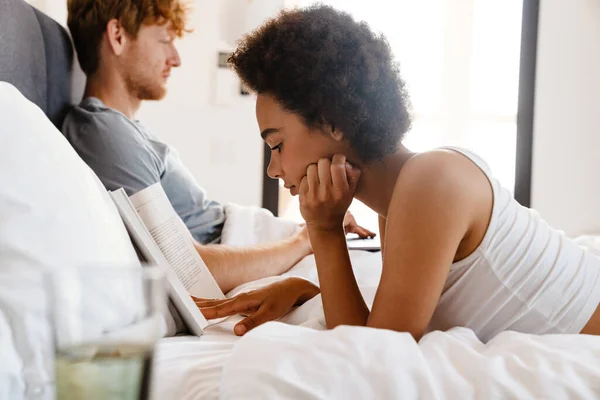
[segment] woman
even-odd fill
[[[272,150],[268,174],[283,181],[293,195],[300,195],[300,209],[306,222],[316,261],[327,327],[356,325],[410,332],[418,341],[427,331],[465,325],[486,341],[505,329],[535,334],[554,333],[600,334],[600,260],[553,229],[529,209],[520,206],[492,175],[484,161],[467,150],[448,148],[415,154],[400,143],[410,125],[408,96],[385,38],[375,35],[366,24],[355,22],[349,15],[324,5],[301,10],[285,11],[245,38],[230,58],[231,65],[248,87],[257,93],[256,114],[262,137]],[[383,261],[382,275],[372,309],[368,309],[358,289],[349,258],[342,221],[354,196],[379,214]],[[291,280],[224,302],[200,303],[208,317],[220,316],[247,309],[257,312],[236,330],[238,334],[267,319],[279,317],[295,305],[315,295],[318,290],[302,280]]]

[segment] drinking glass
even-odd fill
[[[130,267],[68,268],[53,272],[47,279],[49,291],[50,309],[55,349],[56,399],[117,400],[148,399],[150,391],[152,357],[155,344],[165,330],[163,313],[166,309],[166,294],[163,274],[158,267]]]

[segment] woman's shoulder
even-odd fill
[[[469,156],[453,149],[442,148],[414,154],[402,167],[397,179],[394,191],[399,195],[415,197],[415,201],[427,203],[431,202],[433,197],[437,198],[437,203],[455,204],[461,207],[473,207],[483,202],[488,203],[493,195],[489,179],[479,164]]]
[[[434,185],[439,184],[444,185],[453,182],[458,188],[472,181],[468,178],[485,177],[485,175],[478,163],[465,153],[449,148],[440,148],[433,150],[417,153],[407,160],[400,172],[399,179],[410,180],[423,180],[423,183]]]
[[[448,240],[456,244],[452,258],[453,262],[462,259],[473,253],[482,241],[489,225],[494,205],[494,192],[488,176],[471,157],[451,149],[438,149],[416,154],[409,159],[402,168],[398,177],[388,212],[388,220],[397,225],[410,230],[425,226],[432,236],[441,241]]]

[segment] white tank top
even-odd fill
[[[579,333],[591,317],[600,302],[600,259],[568,238],[563,233],[552,228],[534,211],[521,206],[491,173],[486,163],[476,155],[464,149],[446,148],[464,155],[480,168],[489,180],[493,190],[493,207],[491,219],[484,238],[476,250],[466,258],[451,265],[442,294],[427,331],[446,330],[457,325],[471,328],[481,340],[487,341],[502,331],[508,330],[536,334],[559,333]]]

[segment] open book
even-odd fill
[[[191,234],[173,208],[159,182],[129,197],[122,188],[109,194],[116,205],[130,235],[139,252],[147,263],[157,265],[163,269],[170,289],[170,296],[176,308],[192,333],[200,336],[207,325],[207,321],[191,298],[190,294],[201,298],[220,299],[225,297],[221,290],[195,248]]]

